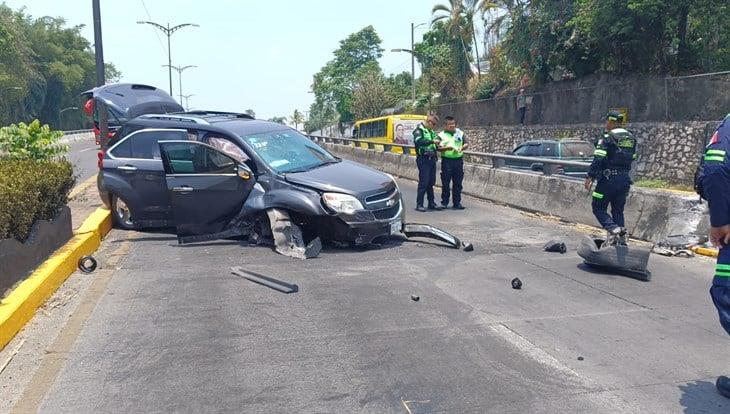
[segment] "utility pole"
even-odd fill
[[[167,36],[168,50],[169,81],[169,87],[170,95],[173,96],[172,77],[172,72],[171,49],[171,35],[181,28],[189,26],[194,27],[199,27],[199,25],[194,23],[186,23],[178,25],[171,27],[169,23],[165,26],[155,22],[147,21],[138,21],[137,24],[149,24],[163,32]]]
[[[164,67],[171,67],[171,69],[175,69],[178,73],[179,83],[179,89],[180,103],[182,106],[182,100],[184,95],[182,93],[182,72],[187,69],[193,68],[197,68],[197,66],[195,65],[189,65],[181,67],[176,66],[172,65],[161,65]]]
[[[193,94],[188,94],[190,95],[182,95],[183,98],[185,98],[185,107],[186,111],[190,111],[189,101],[190,100],[188,99],[196,95]],[[181,104],[182,106],[182,101]]]
[[[105,69],[103,53],[102,28],[101,23],[100,0],[92,0],[94,31],[96,86],[99,87],[105,85]],[[100,99],[93,101],[96,106],[99,114],[99,128],[100,132],[99,141],[102,149],[106,149],[108,145],[108,114],[106,104]]]
[[[412,104],[415,108],[416,96],[415,71],[415,64],[414,41],[414,35],[415,27],[414,23],[411,23],[411,58],[412,90]]]

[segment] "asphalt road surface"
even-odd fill
[[[97,155],[98,147],[95,143],[93,138],[90,138],[72,142],[69,144],[69,150],[66,156],[67,158],[74,166],[75,173],[78,175],[77,179],[77,183],[81,183],[93,176],[95,176],[98,170],[97,163]]]
[[[408,210],[409,221],[436,224],[474,244],[475,252],[456,251],[428,241],[389,242],[374,250],[326,249],[319,258],[303,261],[280,256],[265,247],[245,247],[233,240],[178,247],[174,235],[113,231],[97,255],[102,267],[92,276],[75,274],[68,283],[92,283],[52,347],[26,372],[36,372],[15,409],[53,413],[110,412],[271,412],[474,413],[633,413],[730,413],[730,401],[714,392],[714,379],[730,372],[729,338],[721,328],[708,294],[713,268],[712,260],[651,257],[652,282],[646,283],[625,277],[592,272],[580,267],[575,248],[584,233],[575,227],[531,216],[509,208],[465,198],[467,210],[419,213]],[[299,286],[296,293],[284,294],[230,274],[233,265]],[[570,246],[567,254],[541,252],[542,243],[560,236]],[[409,208],[413,205],[414,183],[402,182]],[[517,276],[525,283],[522,290],[512,290],[509,281]]]

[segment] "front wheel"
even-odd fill
[[[111,206],[113,222],[115,227],[127,230],[131,230],[135,228],[135,224],[133,220],[133,215],[126,201],[115,195],[111,195]]]

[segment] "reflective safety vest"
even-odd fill
[[[463,156],[462,148],[464,143],[463,139],[464,135],[463,131],[457,128],[454,133],[447,131],[442,131],[439,135],[441,142],[441,147],[451,147],[455,150],[449,150],[442,152],[442,158],[457,159],[462,158]]]
[[[417,155],[425,155],[434,156],[436,155],[437,147],[434,141],[436,140],[437,136],[435,132],[421,123],[413,132],[414,138],[414,142],[416,149]]]

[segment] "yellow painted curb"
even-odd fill
[[[719,254],[717,249],[706,248],[700,247],[693,247],[691,250],[697,254],[706,256],[711,257],[718,257],[718,253]]]
[[[65,281],[76,269],[79,258],[92,253],[98,249],[102,239],[111,229],[111,214],[109,210],[99,208],[87,218],[71,240],[55,252],[5,298],[0,303],[0,350],[6,346],[12,339],[34,315],[36,311]]]

